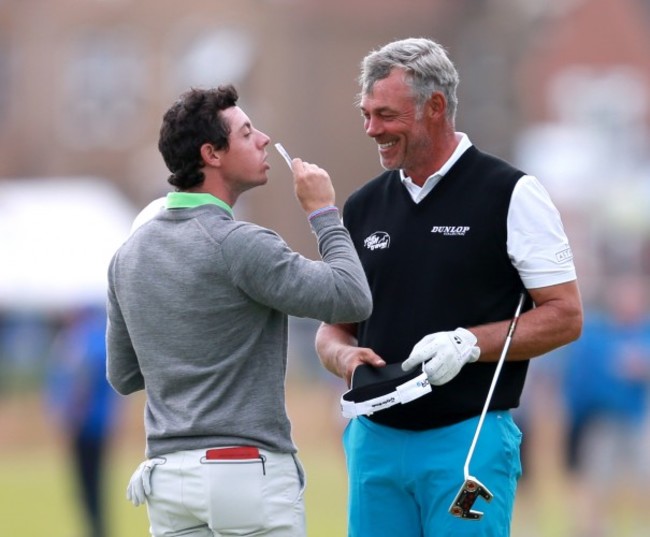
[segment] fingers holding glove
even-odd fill
[[[166,459],[158,457],[144,461],[140,464],[131,477],[127,489],[126,495],[128,500],[132,502],[136,507],[145,503],[147,497],[151,495],[151,474],[156,465],[165,463]]]
[[[407,372],[419,364],[423,364],[422,369],[427,375],[429,382],[433,385],[441,385],[447,383],[457,375],[466,363],[476,362],[480,355],[480,349],[476,346],[477,338],[469,331],[463,328],[458,328],[453,331],[432,333],[422,338],[414,347],[410,355],[402,364],[402,369]]]

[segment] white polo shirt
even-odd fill
[[[559,213],[546,190],[533,175],[525,175],[518,181],[513,192],[507,219],[507,250],[513,265],[518,271],[527,290],[559,284],[575,280],[577,276],[572,253]],[[459,143],[452,155],[438,171],[429,176],[421,188],[400,170],[401,180],[415,203],[419,203],[428,195],[462,155],[472,144],[467,135],[459,132]]]

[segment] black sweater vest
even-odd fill
[[[385,172],[352,194],[344,206],[344,218],[362,262],[373,294],[374,305],[371,317],[358,325],[359,346],[371,348],[389,363],[403,362],[413,347],[426,334],[503,320],[512,317],[523,285],[507,254],[507,214],[512,193],[517,181],[525,174],[504,162],[471,146],[427,197],[418,204],[414,203],[400,180],[398,171]],[[474,363],[466,365],[453,380],[442,386],[434,386],[432,393],[411,403],[390,408],[372,415],[369,419],[397,428],[419,430],[448,425],[481,413],[497,363]],[[528,366],[528,361],[505,362],[492,400],[491,409],[506,409],[518,406]],[[528,299],[525,309],[531,309]]]

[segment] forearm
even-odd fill
[[[107,353],[106,364],[106,378],[114,390],[122,395],[127,395],[136,391],[144,389],[144,379],[141,373],[136,354],[123,322],[114,315],[109,315],[109,321],[106,336],[106,349]],[[114,308],[108,310],[113,312]]]
[[[321,280],[330,283],[330,290],[327,296],[336,297],[336,318],[324,320],[334,323],[348,323],[365,320],[370,316],[372,309],[372,298],[366,276],[348,232],[341,223],[338,210],[334,209],[315,217],[310,220],[311,227],[317,237],[319,252],[324,262],[328,265],[330,273],[328,278]]]
[[[240,223],[221,243],[220,254],[233,284],[247,294],[252,300],[292,316],[307,317],[334,324],[361,321],[370,315],[372,308],[372,298],[364,272],[348,233],[342,225],[337,210],[324,213],[312,219],[311,226],[318,239],[323,261],[310,260],[291,250],[284,240],[275,232],[252,224]]]
[[[137,391],[143,390],[145,386],[143,377],[140,370],[137,368],[131,368],[127,371],[118,367],[117,367],[109,361],[109,367],[107,373],[107,379],[112,388],[118,393],[122,395],[128,395]]]
[[[525,360],[545,354],[578,338],[582,328],[582,307],[579,292],[575,282],[529,291],[536,307],[524,313],[520,317],[508,351],[508,360]],[[509,319],[504,321],[468,328],[478,339],[477,345],[482,350],[478,361],[497,361],[501,354],[510,323]]]
[[[361,364],[368,364],[374,367],[382,367],[386,365],[385,361],[370,348],[358,347],[357,335],[357,324],[332,324],[322,323],[316,335],[316,349],[320,359],[325,368],[337,376],[343,378],[349,387],[354,370]]]
[[[345,378],[345,364],[342,359],[345,348],[356,347],[357,343],[357,339],[352,332],[351,325],[342,325],[322,323],[316,333],[315,342],[316,351],[323,366],[329,371],[338,377]]]

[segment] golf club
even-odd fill
[[[456,517],[471,520],[478,520],[483,517],[483,513],[472,509],[477,498],[481,497],[488,502],[492,501],[493,495],[483,484],[470,474],[469,467],[485,417],[489,407],[496,384],[511,342],[526,295],[523,291],[519,299],[518,304],[508,330],[503,349],[498,361],[488,393],[464,466],[464,482],[449,509],[449,513]]]

